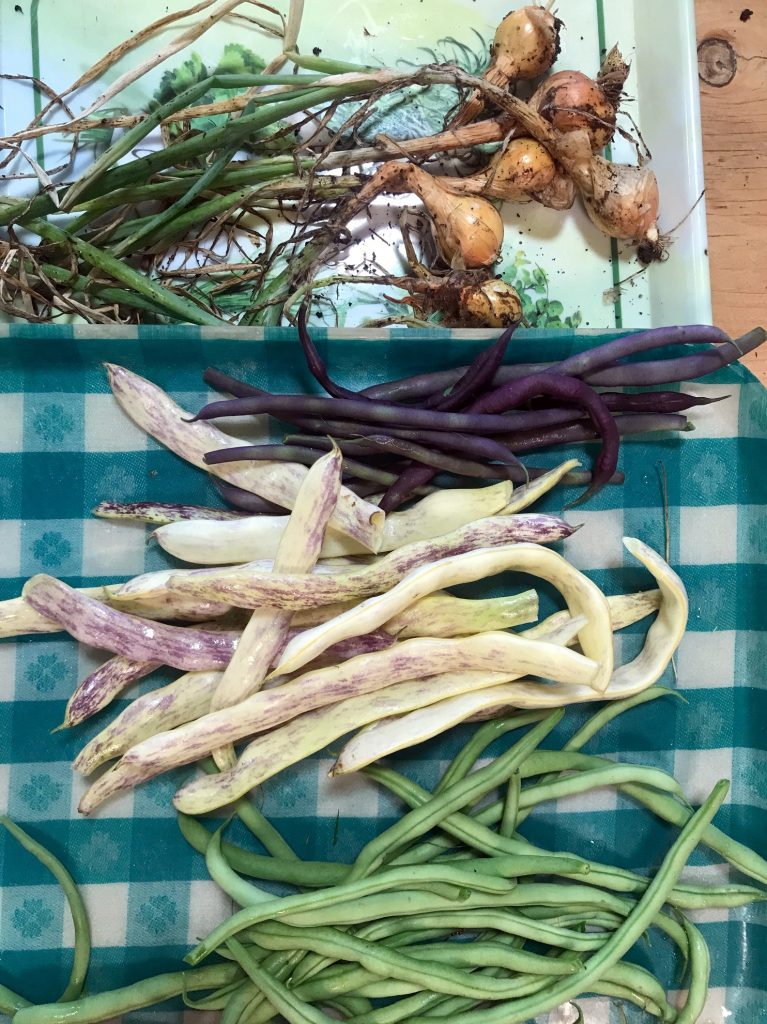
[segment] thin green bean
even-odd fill
[[[90,926],[86,909],[82,897],[72,876],[60,861],[7,816],[0,816],[0,823],[13,837],[16,841],[53,875],[63,890],[72,917],[74,930],[74,955],[68,983],[58,1002],[69,1002],[77,999],[82,993],[89,966],[91,950]]]
[[[515,833],[520,806],[521,788],[521,774],[517,771],[509,778],[502,816],[499,828],[499,834],[504,837],[512,837]]]
[[[321,861],[302,861],[254,853],[222,840],[222,852],[230,866],[238,873],[266,881],[276,881],[307,888],[320,888],[341,883],[348,876],[349,866],[340,863]],[[206,854],[212,834],[199,820],[179,812],[177,816],[179,827],[186,841],[199,853]]]
[[[33,1004],[30,1001],[6,987],[0,984],[0,1012],[12,1016],[18,1011]]]
[[[490,764],[446,789],[427,804],[413,810],[404,816],[394,825],[367,844],[360,853],[350,873],[350,879],[362,878],[378,867],[404,845],[428,831],[443,819],[483,796],[507,780],[532,751],[545,739],[561,720],[564,713],[561,708],[549,714],[535,726],[507,752]]]
[[[255,995],[261,993],[249,979],[245,979],[237,993],[231,996],[223,1010],[220,1020],[220,1024],[240,1024],[240,1021],[246,1019],[246,1013]]]
[[[603,977],[606,970],[620,960],[654,921],[692,853],[723,801],[729,787],[727,781],[721,780],[701,808],[693,814],[665,857],[660,868],[645,892],[622,924],[604,943],[576,975],[551,985],[543,995],[529,997],[496,1006],[484,1011],[461,1014],[453,1016],[453,1024],[524,1024],[527,1020],[587,991]],[[415,1017],[413,1024],[422,1024],[428,1019]]]
[[[448,866],[431,865],[424,869],[418,867],[390,869],[374,877],[349,881],[324,891],[275,898],[265,903],[244,908],[224,922],[192,950],[186,959],[190,963],[197,963],[230,937],[263,921],[285,919],[295,923],[306,924],[319,913],[343,906],[364,908],[363,900],[378,893],[387,893],[380,905],[396,907],[404,898],[409,905],[429,899],[438,901],[437,907],[449,906],[450,900],[424,890],[426,884],[442,882],[467,890],[467,897],[461,899],[462,906],[468,906],[479,897],[483,900],[505,901],[513,897],[513,882],[491,875],[490,871],[520,871],[523,863],[517,859],[500,857],[490,861],[476,861],[472,872]],[[568,873],[581,872],[583,863],[576,858],[563,858],[544,865],[573,868]],[[366,920],[397,915],[385,911],[370,914]],[[530,868],[535,868],[532,857],[528,863]]]
[[[689,964],[690,968],[690,977],[687,995],[684,1007],[680,1011],[676,1020],[676,1024],[695,1024],[703,1012],[707,998],[711,967],[710,955],[708,947],[700,931],[687,919],[683,917],[682,924],[688,936],[690,952]]]
[[[445,789],[466,777],[489,745],[497,739],[520,728],[537,723],[546,717],[546,712],[531,712],[491,720],[477,728],[471,737],[448,766],[433,791],[435,795],[441,794]]]
[[[411,954],[414,950],[405,953],[359,939],[337,929],[327,928],[297,929],[271,922],[266,922],[257,930],[257,942],[265,948],[298,948],[307,949],[358,964],[379,977],[415,984],[418,988],[447,994],[469,996],[479,999],[505,999],[517,990],[514,981],[499,979],[478,979],[453,966],[459,962],[460,952],[449,950],[437,959],[422,962]]]
[[[333,1019],[318,1009],[302,1001],[282,983],[267,972],[261,969],[245,948],[234,938],[228,938],[227,944],[244,971],[278,1013],[285,1017],[289,1024],[333,1024]]]
[[[278,831],[248,797],[241,797],[233,805],[234,810],[244,825],[273,857],[285,860],[300,861],[299,857]],[[218,774],[218,769],[211,757],[202,760],[199,765],[208,774]]]
[[[242,973],[237,965],[225,963],[179,972],[160,975],[110,992],[86,996],[74,1002],[35,1005],[20,1009],[14,1018],[14,1024],[98,1024],[134,1010],[143,1009],[187,992],[217,989],[241,977]]]
[[[456,813],[439,825],[452,836],[485,853],[513,851],[519,853],[527,851],[532,855],[546,853],[517,836],[503,841],[504,846],[488,826],[499,821],[503,811],[503,803],[497,800],[472,816]],[[767,894],[755,888],[739,884],[718,886],[711,888],[682,883],[674,887],[668,902],[680,909],[705,909],[713,906],[738,907],[767,899]],[[546,773],[553,767],[556,772],[586,767],[614,766],[614,762],[589,755],[556,751],[532,753],[520,770],[522,775]],[[648,886],[647,879],[631,871],[587,860],[590,870],[584,881],[620,892],[640,893]],[[419,806],[430,799],[428,791],[390,769],[370,766],[363,770],[412,806]],[[397,861],[401,865],[435,862],[435,858],[453,843],[449,836],[436,836],[414,848]],[[664,808],[667,814],[681,806],[671,797],[666,798],[670,804],[660,804],[661,794],[638,786],[630,793],[653,810]],[[761,858],[747,847],[741,847],[738,862],[730,861],[743,870],[749,855],[752,862]],[[703,842],[707,843],[713,832],[728,842],[721,845],[731,851],[729,838],[711,826],[706,832]],[[632,784],[625,784],[620,787],[630,791]]]
[[[222,834],[227,822],[211,836],[205,856],[206,866],[213,881],[235,902],[241,907],[254,905],[275,900],[273,894],[248,882],[235,872],[225,858],[222,849]]]
[[[194,1001],[186,992],[182,992],[182,999],[185,1007],[199,1011],[224,1010],[229,1003],[231,998],[239,993],[248,983],[244,980],[240,980],[215,990],[207,996]]]

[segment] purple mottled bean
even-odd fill
[[[580,504],[596,493],[606,484],[616,471],[620,445],[620,436],[611,414],[598,394],[592,389],[576,379],[552,373],[543,373],[518,381],[509,383],[483,396],[470,407],[470,413],[498,412],[507,410],[541,396],[574,403],[585,410],[602,439],[602,446],[594,466],[592,483],[587,489],[573,504]]]
[[[160,667],[161,663],[156,661],[137,661],[122,655],[117,655],[106,662],[82,681],[68,701],[63,724],[69,727],[82,723],[107,706],[118,696],[134,683],[147,676]]]
[[[157,525],[166,525],[173,522],[189,520],[229,520],[241,518],[241,513],[228,510],[181,504],[144,501],[140,502],[124,503],[105,501],[100,503],[92,511],[96,517],[107,519],[125,519]]]
[[[210,570],[171,578],[170,587],[178,593],[225,600],[244,608],[265,604],[292,609],[311,608],[359,597],[367,597],[388,590],[414,569],[435,561],[482,547],[494,547],[516,542],[551,543],[569,538],[576,529],[560,518],[550,515],[522,513],[508,516],[492,516],[477,520],[432,540],[412,542],[393,551],[373,564],[336,574],[303,576],[266,572],[253,565],[221,570]]]
[[[81,642],[119,654],[136,661],[154,661],[187,671],[218,668],[226,665],[232,656],[239,634],[235,632],[218,632],[163,624],[115,610],[74,590],[61,581],[42,574],[30,578],[23,590],[24,599],[35,609],[60,624],[62,628]]]

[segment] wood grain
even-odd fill
[[[767,102],[767,3],[763,0],[750,0],[750,6],[725,0],[696,0],[698,42],[717,37],[730,44],[737,60],[734,78],[724,87],[714,87],[701,80],[702,110],[710,256],[715,323],[736,336],[767,320],[767,120],[764,113]],[[752,369],[767,385],[767,353],[756,352],[747,360]]]

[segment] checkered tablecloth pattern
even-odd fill
[[[649,704],[616,721],[592,743],[593,751],[658,765],[677,774],[694,800],[702,797],[718,777],[732,777],[732,791],[718,821],[733,834],[767,853],[767,567],[767,393],[747,371],[733,367],[686,388],[699,395],[728,396],[728,401],[693,411],[694,433],[625,444],[620,461],[628,480],[568,515],[585,526],[565,547],[568,556],[610,593],[646,587],[649,581],[621,547],[621,536],[634,535],[663,551],[664,531],[659,470],[665,469],[669,493],[671,559],[690,591],[690,628],[677,657],[678,687],[688,700]],[[208,397],[200,372],[211,364],[273,390],[313,389],[292,333],[275,328],[264,337],[249,332],[178,328],[119,329],[7,326],[0,328],[0,598],[15,596],[28,576],[45,571],[76,585],[99,584],[170,564],[140,526],[92,520],[88,511],[101,499],[221,503],[205,476],[146,438],[123,415],[108,393],[102,361],[117,361],[154,380],[191,409]],[[201,858],[187,847],[176,826],[169,799],[186,771],[162,778],[111,804],[94,820],[79,820],[75,809],[84,784],[71,773],[71,758],[113,712],[74,731],[54,732],[75,682],[104,659],[103,653],[83,648],[61,634],[0,642],[0,807],[61,855],[83,887],[93,922],[95,949],[89,988],[114,987],[150,973],[177,968],[187,946],[232,909],[209,882]],[[49,877],[8,838],[0,838],[0,980],[38,1000],[55,997],[66,975],[72,934],[63,899]],[[328,751],[267,783],[256,798],[302,856],[346,858],[399,808],[364,779],[327,780]],[[552,848],[569,848],[638,868],[657,864],[672,834],[644,812],[611,794],[597,793],[547,809],[530,823],[530,832]],[[714,960],[708,1024],[756,1024],[767,1012],[767,911],[764,906],[703,917]],[[467,361],[480,343],[458,332],[411,332],[353,338],[319,332],[321,348],[338,378],[351,386]],[[466,736],[459,730],[397,758],[398,766],[428,784]],[[561,358],[595,339],[531,331],[514,342],[513,359]],[[587,1002],[589,1024],[621,1020],[613,1006]],[[701,853],[690,870],[700,878],[720,878],[723,868]],[[643,640],[639,626],[620,640],[622,657],[631,658]],[[564,502],[560,491],[542,505],[556,511]],[[568,732],[583,719],[577,710],[565,719]],[[501,585],[522,585],[510,576]],[[646,955],[663,956],[660,945]]]

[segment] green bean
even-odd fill
[[[450,786],[466,777],[474,766],[477,760],[490,744],[507,733],[540,721],[546,716],[546,712],[531,712],[491,720],[479,727],[446,769],[433,792],[436,796]]]
[[[286,982],[291,976],[296,965],[300,963],[304,956],[303,951],[286,951],[272,953],[261,962],[261,967],[277,980]],[[250,1024],[265,1024],[276,1016],[275,1011],[260,989],[256,989],[243,1014],[243,1020]]]
[[[520,807],[521,785],[521,778],[518,770],[509,779],[503,808],[503,812],[499,828],[499,835],[508,838],[513,836],[516,829],[517,819]]]
[[[632,696],[618,701],[608,702],[588,719],[572,736],[563,746],[563,751],[578,751],[609,723],[626,712],[636,707],[663,697],[669,696],[684,700],[680,693],[661,686],[654,686]]]
[[[439,993],[423,992],[401,999],[394,1003],[374,1009],[363,1017],[358,1019],[354,1024],[396,1024],[419,1012],[430,1015],[443,1005],[455,1006],[456,1011],[468,1008],[474,1004],[473,1000],[457,997],[449,997]],[[520,948],[521,939],[500,934],[495,941],[510,948]],[[478,972],[476,976],[501,977],[503,973],[499,968],[486,968]]]
[[[32,1003],[3,985],[0,985],[0,1012],[12,1017],[17,1011],[32,1005]]]
[[[634,782],[661,790],[665,787],[665,792],[682,793],[678,783],[666,774],[657,769],[629,764],[614,764],[608,767],[585,771],[578,774],[528,787],[521,791],[519,804],[520,812],[533,807],[539,803],[583,793],[598,788],[623,785],[628,782]]]
[[[197,963],[230,937],[263,921],[274,919],[289,919],[292,923],[313,924],[316,914],[342,906],[364,908],[363,900],[373,895],[391,890],[383,899],[380,911],[372,912],[365,920],[397,915],[384,908],[400,906],[405,897],[405,908],[400,912],[407,913],[407,907],[428,899],[437,900],[436,906],[440,908],[450,904],[451,900],[423,890],[425,885],[436,882],[444,882],[459,889],[478,890],[461,899],[461,905],[468,907],[478,895],[481,900],[506,901],[512,882],[486,872],[503,870],[520,871],[522,863],[510,858],[496,858],[494,862],[475,862],[482,870],[465,871],[445,866],[431,865],[424,867],[390,869],[374,877],[349,881],[324,891],[276,898],[255,906],[245,907],[211,932],[186,958],[189,963]],[[555,863],[580,871],[583,863],[576,858],[563,858],[546,864],[552,867]]]
[[[664,1010],[650,999],[623,986],[603,981],[592,984],[590,991],[594,994],[606,996],[613,999],[617,999],[632,1003],[647,1013],[660,1018],[664,1018]]]
[[[753,850],[729,836],[711,824],[702,835],[701,843],[723,856],[729,863],[743,873],[767,885],[767,861]],[[661,793],[657,793],[640,785],[629,784],[621,786],[622,791],[645,806],[661,819],[679,827],[683,827],[692,819],[692,812],[673,798]]]
[[[414,984],[420,988],[447,994],[469,996],[479,999],[502,999],[512,994],[516,987],[515,982],[502,979],[479,979],[456,968],[460,952],[449,951],[440,958],[421,963],[417,957],[394,950],[359,939],[337,929],[328,928],[298,929],[266,921],[257,931],[258,944],[270,948],[303,948],[356,963],[378,976]]]
[[[368,843],[359,854],[350,874],[350,880],[363,877],[378,867],[399,848],[428,831],[444,818],[480,798],[505,781],[560,722],[564,713],[561,708],[549,714],[511,748],[492,763],[447,788],[427,804],[411,811],[390,828]]]
[[[191,970],[160,975],[110,992],[86,996],[74,1002],[35,1005],[20,1009],[14,1018],[14,1024],[97,1024],[129,1012],[151,1006],[187,992],[220,988],[242,976],[240,969],[237,965],[226,963]]]
[[[585,951],[596,949],[604,939],[600,936],[580,933],[534,920],[517,910],[462,905],[462,909],[451,912],[441,908],[422,914],[414,914],[414,918],[431,921],[458,929],[477,927],[493,928],[500,932],[533,941],[539,940],[557,948]],[[367,908],[363,907],[357,911],[359,918],[366,919]],[[258,940],[258,933],[245,932],[245,938]],[[316,928],[325,926],[312,923],[306,927]]]
[[[690,979],[686,1001],[677,1018],[676,1024],[694,1024],[698,1020],[704,1009],[707,998],[711,967],[709,949],[699,930],[687,919],[683,917],[682,922],[688,937],[690,952]]]
[[[239,1024],[243,1020],[247,1019],[247,1011],[255,995],[260,993],[254,984],[246,979],[237,993],[231,996],[223,1010],[220,1020],[220,1024]]]
[[[226,1008],[232,997],[239,993],[248,983],[244,980],[239,980],[215,990],[208,995],[196,1000],[191,999],[187,992],[182,992],[182,999],[185,1007],[199,1011],[222,1010]]]
[[[245,973],[263,994],[273,1008],[291,1024],[333,1024],[333,1019],[318,1009],[304,1002],[288,989],[284,984],[261,969],[245,948],[234,937],[227,939],[227,944]]]
[[[91,945],[90,926],[86,909],[82,897],[72,876],[60,861],[7,816],[0,816],[0,823],[16,840],[19,844],[53,875],[63,890],[72,917],[74,929],[74,957],[68,983],[58,1002],[69,1002],[78,998],[82,993],[90,961]]]
[[[271,855],[276,858],[295,861],[301,860],[298,856],[275,828],[248,797],[242,797],[235,801],[233,806],[236,813],[244,825]],[[218,769],[212,758],[208,757],[200,761],[200,766],[208,774],[218,774]]]
[[[543,995],[529,997],[496,1006],[484,1011],[461,1014],[453,1016],[453,1024],[522,1024],[529,1019],[554,1007],[599,983],[606,970],[619,961],[653,922],[689,858],[726,796],[729,784],[724,780],[719,782],[701,808],[694,813],[665,857],[660,868],[648,887],[624,922],[604,943],[575,976],[553,983]],[[421,1024],[428,1019],[415,1017],[413,1024]]]
[[[531,855],[545,853],[518,836],[504,840],[502,847],[497,836],[487,827],[501,819],[504,804],[497,800],[472,817],[462,814],[453,814],[439,825],[451,835],[485,853],[510,850],[520,853],[527,849]],[[678,909],[705,909],[713,906],[736,907],[767,899],[767,895],[756,888],[738,884],[710,888],[681,883],[670,893],[669,902]],[[557,771],[583,767],[614,766],[614,762],[589,755],[551,751],[532,754],[521,768],[520,774],[545,773],[554,765]],[[606,887],[618,892],[643,892],[649,883],[647,879],[630,871],[592,861],[586,861],[590,869],[584,883]],[[419,806],[430,799],[428,791],[389,769],[370,766],[363,770],[412,806]],[[434,862],[434,858],[451,843],[450,838],[438,836],[412,849],[399,863]],[[636,798],[644,802],[652,801],[654,809],[661,806],[656,798],[664,795],[637,787]],[[758,855],[743,846],[737,867],[745,861],[747,854],[758,859]],[[712,826],[706,832],[703,842],[714,832],[729,842],[735,843]],[[666,798],[673,807],[681,807],[673,798]],[[629,791],[632,784],[620,786]]]
[[[223,840],[220,847],[227,862],[238,873],[266,881],[278,881],[305,888],[320,888],[341,883],[347,876],[350,869],[347,865],[333,862],[286,859],[275,856],[266,856],[248,851]],[[177,816],[179,827],[186,841],[199,853],[206,854],[212,834],[199,820],[179,812]]]
[[[372,1005],[368,999],[361,995],[355,996],[348,995],[326,1002],[330,1007],[346,1013],[348,1018],[355,1017],[372,1009]]]
[[[205,854],[206,866],[211,878],[232,900],[242,907],[273,901],[274,895],[246,881],[233,870],[224,857],[222,849],[222,833],[228,822],[218,829],[212,835]]]

